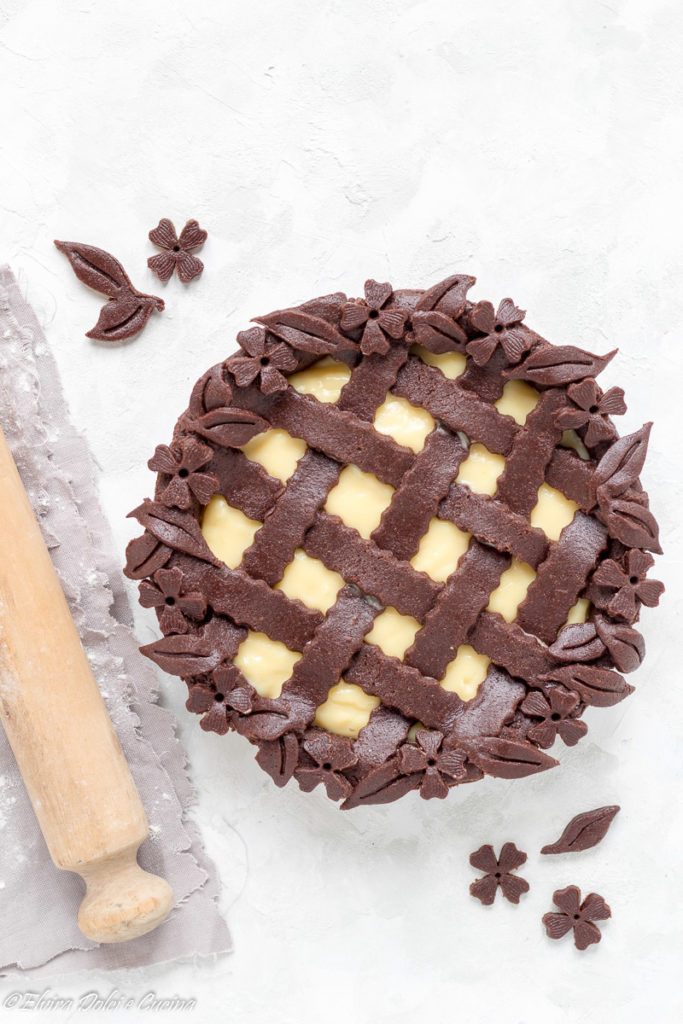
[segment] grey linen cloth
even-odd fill
[[[195,794],[186,772],[185,752],[175,734],[173,715],[156,703],[158,683],[153,670],[138,650],[120,564],[94,485],[94,464],[85,440],[71,424],[53,356],[31,308],[26,303],[9,268],[0,268],[0,422],[41,526],[83,642],[148,815],[151,835],[140,848],[140,865],[167,878],[175,893],[175,905],[168,919],[153,932],[124,944],[98,945],[85,938],[77,927],[77,912],[86,887],[78,875],[58,870],[51,860],[6,737],[0,726],[0,975],[49,976],[82,969],[131,967],[230,951],[232,941],[216,902],[219,886],[216,869],[206,854],[198,829],[187,813]]]

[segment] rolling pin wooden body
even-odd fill
[[[138,847],[148,834],[147,818],[126,761],[84,651],[48,551],[4,437],[0,429],[0,716],[52,858],[58,868],[81,874],[88,888],[77,919],[83,934],[100,942],[115,942],[137,937],[157,926],[169,913],[173,899],[168,882],[141,869],[137,862]]]

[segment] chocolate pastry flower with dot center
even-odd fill
[[[556,424],[563,429],[576,429],[586,426],[585,442],[590,448],[602,441],[610,440],[616,436],[616,429],[605,417],[609,415],[620,415],[626,412],[623,388],[611,387],[604,395],[594,379],[588,379],[571,385],[567,388],[567,395],[575,405],[566,407],[557,414]]]
[[[196,683],[191,689],[186,704],[187,709],[196,713],[207,712],[201,720],[201,727],[206,731],[214,731],[223,736],[229,729],[233,711],[245,716],[251,713],[257,693],[250,684],[234,686],[234,669],[229,667],[216,669],[213,674],[214,688]],[[265,705],[269,701],[260,701]]]
[[[562,890],[557,890],[553,895],[553,901],[562,913],[550,912],[545,914],[542,919],[548,936],[553,939],[560,939],[573,929],[575,947],[582,951],[592,944],[599,942],[601,938],[600,930],[593,922],[597,920],[605,920],[611,917],[611,910],[602,897],[594,893],[590,893],[581,904],[581,890],[575,886],[569,886]]]
[[[310,793],[318,784],[323,783],[331,800],[337,800],[348,795],[352,787],[350,782],[340,773],[356,764],[357,760],[351,741],[337,735],[320,732],[309,736],[302,744],[304,750],[316,764],[312,766],[299,766],[296,771],[297,779],[302,790]]]
[[[612,559],[607,559],[602,562],[593,576],[593,582],[616,592],[607,606],[608,613],[612,616],[618,616],[631,623],[638,613],[638,599],[649,608],[657,605],[664,588],[662,582],[646,579],[646,573],[654,564],[654,558],[648,553],[634,549],[625,554],[625,569]]]
[[[398,766],[402,775],[423,774],[419,786],[420,795],[425,799],[435,798],[442,799],[448,795],[449,782],[464,777],[466,755],[464,751],[459,749],[440,751],[444,735],[438,731],[418,730],[415,737],[416,744],[406,743],[400,748]]]
[[[201,505],[206,505],[219,487],[219,480],[214,474],[198,472],[213,458],[213,449],[191,437],[169,445],[158,445],[153,456],[148,462],[148,466],[151,470],[172,477],[159,496],[163,504],[185,510],[190,507],[193,493]]]
[[[205,597],[199,592],[184,593],[183,588],[183,574],[180,568],[158,569],[154,574],[152,583],[145,580],[139,584],[140,604],[145,608],[164,608],[160,620],[160,626],[164,633],[186,633],[189,627],[187,619],[199,620],[203,618],[207,607]]]
[[[527,861],[527,854],[519,850],[514,843],[508,842],[501,849],[500,857],[496,859],[492,845],[484,845],[470,856],[470,863],[474,868],[486,872],[485,877],[475,880],[470,886],[470,894],[486,905],[493,904],[499,886],[506,899],[517,905],[521,895],[529,890],[529,883],[524,879],[511,873]]]
[[[498,347],[502,349],[509,362],[516,364],[532,345],[532,336],[522,324],[526,312],[517,308],[511,298],[503,298],[500,303],[497,312],[489,301],[480,301],[472,309],[469,316],[469,322],[474,329],[481,332],[485,336],[468,342],[467,351],[477,365],[482,366],[488,363]]]
[[[579,703],[579,695],[559,687],[548,687],[547,697],[539,691],[531,691],[519,707],[526,715],[543,719],[529,730],[528,737],[544,749],[551,747],[558,733],[566,745],[573,746],[587,733],[587,727],[584,721],[571,717]]]
[[[269,340],[265,328],[255,327],[237,334],[237,340],[246,355],[237,355],[230,358],[226,364],[239,387],[246,387],[256,382],[263,394],[269,395],[277,391],[287,390],[288,382],[284,374],[293,372],[297,365],[297,358],[289,346],[283,342]]]
[[[382,284],[370,279],[364,285],[365,300],[356,300],[345,303],[342,307],[341,320],[340,324],[343,331],[352,331],[363,326],[363,333],[360,345],[362,353],[366,355],[371,353],[386,354],[390,347],[389,338],[397,340],[403,336],[407,317],[406,312],[395,308],[388,309],[384,308],[393,293],[393,287],[387,282]]]
[[[192,250],[199,248],[206,240],[208,233],[201,228],[196,220],[189,220],[178,237],[173,223],[168,218],[163,218],[155,229],[149,232],[149,240],[165,251],[147,259],[148,267],[163,281],[167,281],[176,269],[181,282],[187,283],[202,273],[204,266],[201,260],[192,255]]]

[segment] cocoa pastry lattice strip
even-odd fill
[[[408,350],[414,336],[372,335],[384,352],[357,353],[358,337],[348,342],[340,328],[345,296],[331,296],[262,319],[278,335],[266,346],[303,344],[297,367],[310,366],[318,354],[336,350],[352,372],[337,401],[324,403],[289,386],[265,395],[256,384],[237,388],[228,361],[207,374],[230,392],[230,406],[305,441],[308,449],[285,485],[239,451],[219,441],[205,470],[215,474],[228,503],[261,525],[235,571],[198,552],[198,542],[175,543],[183,515],[195,524],[201,510],[174,514],[171,530],[147,509],[144,524],[163,547],[135,547],[136,564],[157,566],[161,557],[182,569],[187,589],[201,589],[213,611],[239,627],[262,633],[303,654],[273,705],[279,713],[249,717],[251,711],[231,710],[233,727],[263,745],[258,759],[281,785],[300,764],[313,772],[312,747],[299,741],[320,732],[312,723],[329,690],[341,677],[383,701],[354,741],[320,770],[343,776],[354,789],[344,806],[393,798],[420,782],[402,779],[398,755],[414,719],[443,735],[443,750],[463,750],[467,756],[447,784],[478,779],[483,771],[512,777],[552,766],[556,762],[527,743],[518,707],[529,686],[546,688],[559,660],[548,650],[608,543],[607,529],[592,516],[577,513],[555,542],[528,521],[544,481],[589,514],[596,504],[592,478],[596,463],[557,447],[562,437],[556,414],[567,405],[566,380],[577,379],[573,365],[534,369],[534,385],[545,374],[549,379],[523,426],[496,410],[510,364],[500,350],[482,367],[468,359],[464,373],[453,380]],[[428,292],[393,293],[386,307],[412,310],[414,335],[438,352],[465,350],[471,306],[459,292],[447,281]],[[324,508],[345,466],[354,466],[395,488],[378,526],[367,540]],[[346,583],[325,615],[274,589],[299,548],[342,576]],[[473,534],[467,551],[446,581],[437,581],[409,565],[434,517]],[[417,454],[373,427],[377,408],[392,394],[428,411],[436,423]],[[421,626],[401,661],[364,641],[379,610],[376,601],[414,618]],[[454,479],[468,454],[458,432],[506,459],[493,498],[474,492]],[[492,661],[475,699],[466,703],[437,683],[462,643]],[[537,571],[511,623],[485,608],[512,556]],[[180,419],[174,440],[195,437],[193,409]],[[193,686],[200,676],[178,658],[173,669]],[[185,640],[188,651],[209,629],[201,626]],[[601,360],[583,353],[577,361],[590,371]],[[530,331],[532,355],[548,345]],[[401,317],[378,319],[393,331]],[[249,685],[235,668],[239,686]],[[598,664],[611,666],[606,653]]]

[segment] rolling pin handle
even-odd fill
[[[173,903],[173,894],[170,886],[164,879],[142,869],[137,862],[137,847],[130,847],[118,853],[87,866],[73,868],[85,879],[87,890],[78,915],[78,926],[85,936],[99,943],[121,942],[141,936],[157,927],[169,913]]]

